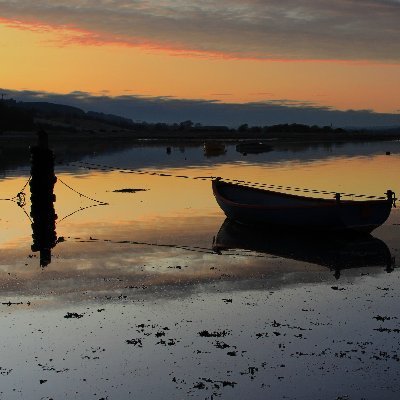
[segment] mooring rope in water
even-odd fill
[[[246,181],[242,180],[225,178],[221,178],[221,181],[234,184],[237,183],[249,187],[253,187],[263,189],[267,188],[269,189],[289,191],[308,193],[330,195],[336,196],[338,194],[343,197],[362,198],[369,199],[384,200],[388,197],[377,196],[373,196],[362,194],[348,193],[304,188],[270,184]],[[114,171],[124,173],[145,174],[153,176],[168,177],[180,178],[198,180],[213,180],[219,177],[215,176],[198,176],[194,177],[192,176],[168,174],[150,170],[137,170],[126,168],[121,168],[102,164],[98,164],[80,161],[69,163],[71,165],[76,165],[88,169],[92,169],[104,171]]]
[[[16,203],[20,207],[27,217],[32,224],[33,221],[29,214],[28,214],[24,208],[26,204],[26,193],[24,192],[27,186],[32,179],[30,175],[28,179],[22,188],[15,196],[8,198],[0,198],[0,201],[10,201]],[[66,183],[59,178],[57,180],[71,190],[80,196],[99,204],[92,205],[85,207],[81,207],[73,212],[67,215],[57,222],[59,223],[64,220],[76,213],[96,206],[108,205],[109,203],[97,200],[86,195],[76,190]]]
[[[14,196],[10,198],[0,198],[0,201],[10,201],[15,202],[20,208],[24,207],[26,203],[25,198],[26,200],[26,195],[24,192],[25,189],[31,180],[32,176],[29,176],[28,180],[26,182],[20,191]]]
[[[32,177],[30,176],[20,191],[14,196],[10,198],[1,198],[0,201],[11,201],[15,203],[20,207],[23,208],[26,204],[26,195],[24,191],[26,187],[29,183],[30,182]]]
[[[30,216],[23,207],[20,207],[21,209],[24,213],[31,223],[33,223],[33,221],[31,217]]]
[[[76,190],[59,178],[57,178],[57,182],[58,181],[72,191],[80,196],[85,198],[96,203],[85,207],[80,207],[72,212],[68,214],[56,222],[56,226],[57,225],[68,218],[77,213],[94,207],[101,206],[109,205],[109,203],[92,198]]]
[[[62,218],[56,222],[56,226],[57,225],[68,218],[77,213],[94,207],[103,206],[108,205],[108,203],[102,203],[98,204],[94,204],[89,206],[83,207],[81,207],[70,213]]]
[[[31,218],[24,208],[26,204],[26,195],[24,191],[27,186],[33,177],[31,176],[30,175],[28,179],[22,188],[14,197],[10,198],[1,198],[0,201],[9,201],[13,202],[18,205],[18,206],[24,213],[32,224],[33,222]]]
[[[31,174],[23,187],[20,192],[16,195],[17,199],[16,204],[20,207],[31,223],[33,223],[33,221],[31,217],[27,212],[24,207],[26,204],[26,195],[24,192],[25,189],[32,179],[32,175]]]
[[[69,185],[67,184],[59,178],[57,178],[57,180],[72,191],[79,195],[80,197],[84,197],[84,198],[88,199],[97,203],[99,203],[99,205],[108,205],[109,203],[101,201],[98,200],[90,197],[76,190]]]
[[[0,198],[0,201],[9,201],[16,202],[15,200],[16,196],[15,196],[11,198]]]
[[[167,177],[181,178],[185,179],[204,180],[212,180],[218,177],[214,176],[200,176],[194,177],[183,175],[177,175],[149,170],[137,170],[126,168],[122,168],[100,164],[97,164],[79,161],[80,162],[72,162],[67,165],[76,165],[83,168],[87,169],[91,169],[105,171],[114,171],[124,173],[142,174],[154,176]]]
[[[31,174],[23,187],[20,192],[20,193],[24,191],[27,186],[30,182],[32,178],[32,176]]]
[[[96,239],[91,237],[88,239],[84,239],[77,237],[68,237],[66,238],[79,243],[104,243],[119,244],[138,245],[154,247],[170,248],[192,252],[215,255],[237,256],[244,257],[265,258],[267,259],[274,258],[276,257],[271,255],[253,254],[257,252],[249,250],[244,249],[239,253],[225,252],[223,253],[218,249],[196,246],[191,246],[171,244],[165,244],[146,242],[127,240]]]

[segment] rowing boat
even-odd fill
[[[310,230],[334,231],[349,230],[368,233],[384,223],[389,216],[396,199],[393,191],[387,190],[386,197],[374,198],[368,198],[364,200],[344,200],[338,192],[333,199],[310,197],[286,193],[225,181],[220,178],[215,178],[212,183],[213,192],[217,202],[227,217],[242,224],[256,226],[273,226],[283,228],[296,228]]]

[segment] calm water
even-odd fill
[[[389,220],[368,238],[313,237],[267,233],[262,235],[227,223],[212,194],[210,181],[191,177],[217,176],[278,185],[381,196],[389,188],[399,193],[400,142],[319,147],[277,148],[268,153],[243,156],[230,144],[223,155],[206,155],[200,146],[172,147],[168,153],[165,146],[146,145],[108,152],[104,149],[73,157],[60,151],[56,154],[58,182],[55,187],[58,243],[53,249],[51,263],[41,269],[38,253],[32,251],[29,186],[25,188],[27,204],[21,209],[15,202],[0,200],[0,312],[0,399],[11,399],[88,399],[217,399],[276,399],[395,399],[400,389],[400,353],[399,272],[396,268],[399,259],[400,217],[398,209],[393,209]],[[29,177],[29,155],[17,163],[1,165],[0,198],[10,198],[20,191]],[[132,193],[117,192],[122,189],[145,189]],[[113,168],[89,167],[88,162]]]

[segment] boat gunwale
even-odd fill
[[[315,198],[293,194],[283,193],[265,189],[245,186],[243,185],[226,182],[222,180],[214,179],[212,182],[213,191],[215,196],[227,203],[238,207],[262,209],[285,209],[308,208],[315,208],[316,204],[307,205],[271,206],[266,205],[246,204],[236,202],[225,197],[218,191],[217,186],[220,182],[225,185],[246,189],[244,190],[255,191],[275,195],[281,197],[287,197],[302,200],[308,200],[318,204],[318,206],[324,207],[328,207],[344,205],[364,205],[383,204],[384,202],[388,202],[388,199],[360,200],[339,200],[333,199]]]

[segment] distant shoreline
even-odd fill
[[[396,132],[352,131],[347,131],[343,133],[281,133],[282,132],[264,134],[257,132],[204,132],[188,131],[182,132],[136,131],[120,130],[106,131],[78,132],[52,131],[48,130],[50,141],[59,142],[82,141],[94,141],[112,140],[143,143],[147,142],[160,144],[187,143],[200,144],[209,141],[218,141],[227,143],[231,143],[247,141],[254,141],[267,142],[271,144],[288,143],[333,143],[354,142],[387,141],[400,140],[400,133]],[[31,142],[36,142],[36,131],[28,131],[26,132],[3,132],[0,136],[0,143],[19,142],[23,142],[20,144],[28,144]]]
[[[285,135],[268,137],[258,134],[223,135],[219,134],[215,135],[160,135],[155,132],[151,135],[138,132],[123,131],[119,132],[99,132],[89,133],[53,132],[49,131],[49,145],[56,155],[56,164],[62,164],[77,161],[85,157],[118,152],[133,148],[144,148],[148,147],[163,148],[166,153],[170,154],[173,148],[202,148],[205,157],[215,157],[225,154],[227,146],[233,146],[241,144],[242,149],[235,149],[244,155],[275,151],[285,151],[289,150],[300,151],[309,148],[341,146],[345,144],[353,144],[382,143],[382,151],[390,154],[385,148],[385,143],[400,142],[400,135],[386,135],[375,133],[362,134],[358,133],[334,135]],[[30,154],[29,150],[30,146],[37,144],[37,138],[36,131],[28,132],[11,132],[0,134],[0,178],[5,176],[4,171],[16,169],[22,167],[29,167]],[[263,142],[246,148],[247,142]]]

